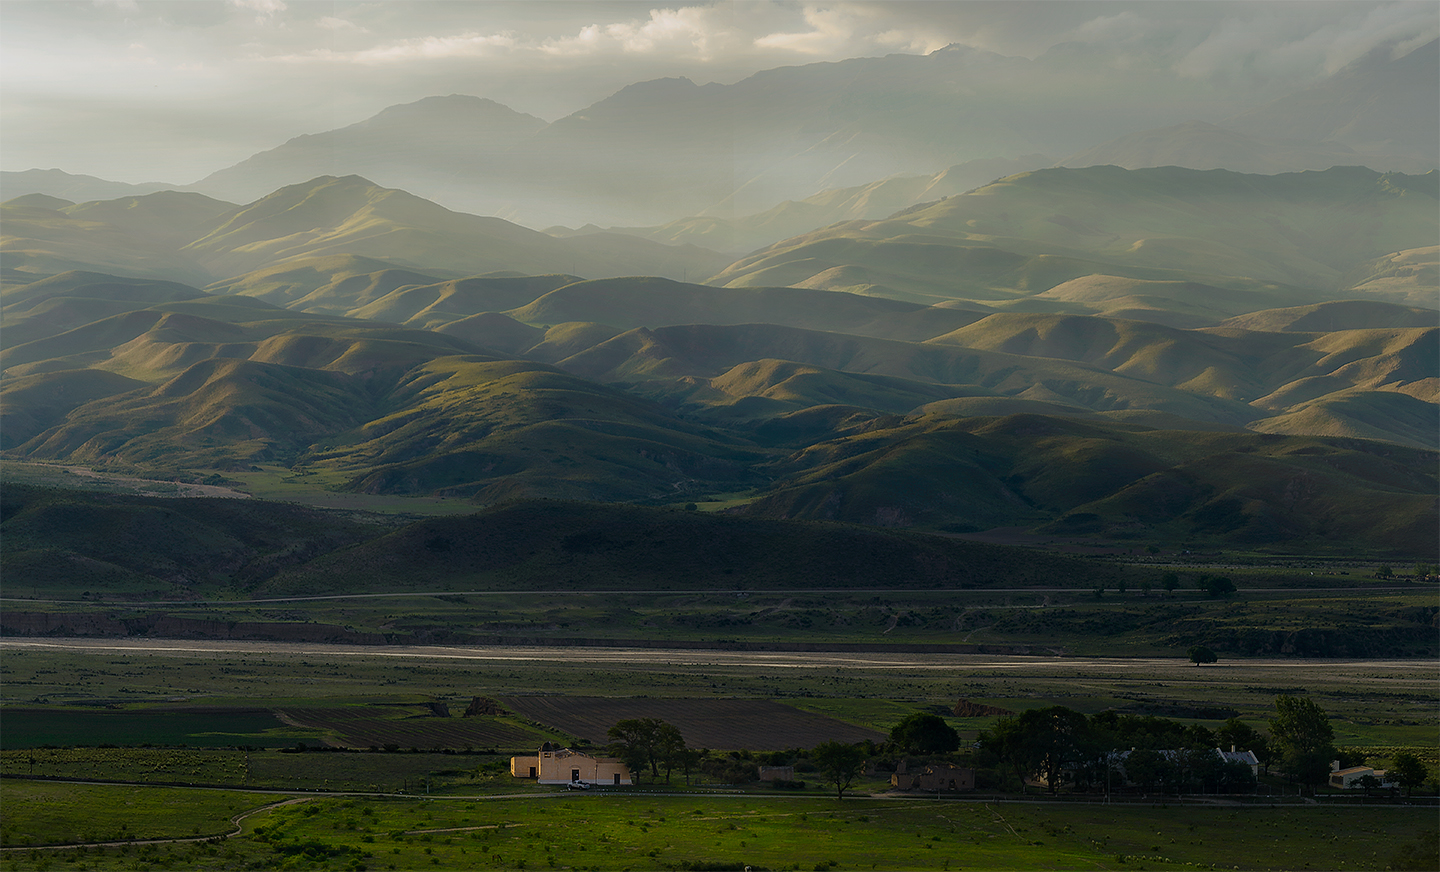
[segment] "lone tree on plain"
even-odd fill
[[[959,749],[959,737],[957,731],[938,715],[926,712],[917,712],[908,716],[898,723],[890,732],[890,742],[899,749],[907,753],[926,754],[951,752]]]
[[[849,789],[864,767],[866,760],[866,754],[863,746],[834,741],[829,741],[817,745],[811,752],[810,757],[824,775],[827,781],[837,788],[837,799],[843,800],[844,792]]]
[[[1218,656],[1214,651],[1203,645],[1197,645],[1188,649],[1187,656],[1197,667],[1203,664],[1212,664],[1218,662]]]

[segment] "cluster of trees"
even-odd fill
[[[689,749],[679,729],[661,719],[649,718],[622,720],[608,730],[609,752],[624,761],[633,773],[649,772],[652,779],[658,780],[662,771],[668,784],[674,770],[679,769],[688,778],[697,769],[727,782],[755,781],[758,766],[799,764],[808,770],[816,772],[843,797],[872,757],[887,750],[913,754],[939,754],[957,751],[960,742],[958,733],[940,716],[923,712],[909,715],[892,729],[888,746],[877,746],[869,742],[854,744],[833,741],[821,743],[807,752],[799,749],[756,756],[746,753],[713,754],[707,750]]]
[[[674,769],[679,768],[688,779],[701,754],[688,747],[679,729],[665,721],[655,718],[620,720],[606,732],[610,740],[609,751],[624,762],[633,774],[650,771],[652,779],[658,779],[663,768],[667,784]]]
[[[991,730],[982,732],[977,743],[982,757],[1020,780],[1039,774],[1053,795],[1064,784],[1081,790],[1110,789],[1128,781],[1149,792],[1237,792],[1253,788],[1256,780],[1249,765],[1224,760],[1215,749],[1249,750],[1266,769],[1273,765],[1301,784],[1325,784],[1333,759],[1352,766],[1365,762],[1337,751],[1327,713],[1307,697],[1277,696],[1268,736],[1233,716],[1217,729],[1146,715],[1128,715],[1109,710],[1089,716],[1061,705],[1031,710],[1000,720]],[[940,716],[922,711],[903,718],[892,730],[886,744],[823,742],[807,752],[798,749],[755,756],[745,752],[718,754],[688,748],[678,728],[654,717],[621,721],[609,730],[610,750],[636,773],[649,772],[653,780],[679,769],[688,777],[697,769],[725,781],[755,781],[758,764],[788,765],[819,774],[841,799],[876,754],[888,753],[925,755],[954,753],[960,746],[959,734]],[[1388,776],[1411,791],[1430,775],[1423,762],[1407,751],[1395,756]]]
[[[1224,761],[1214,750],[1232,747],[1251,751],[1267,770],[1273,765],[1295,781],[1312,786],[1326,784],[1333,760],[1346,765],[1362,765],[1364,760],[1337,750],[1327,713],[1310,698],[1284,695],[1277,697],[1267,736],[1234,717],[1216,730],[1150,716],[1131,716],[1107,710],[1090,717],[1062,706],[1029,710],[1016,717],[1003,719],[991,730],[981,733],[979,747],[1003,769],[1021,779],[1038,774],[1053,793],[1066,784],[1082,790],[1117,785],[1124,778],[1148,791],[1170,792],[1243,790],[1255,784],[1249,766]],[[1428,774],[1423,762],[1408,752],[1400,752],[1394,759],[1388,775],[1408,790],[1423,783]]]
[[[1029,710],[1013,718],[1002,719],[993,729],[980,734],[979,747],[1004,770],[1022,780],[1032,774],[1039,775],[1054,794],[1065,783],[1079,789],[1104,789],[1130,781],[1150,791],[1234,791],[1254,787],[1254,776],[1248,765],[1224,761],[1214,750],[1230,746],[1254,752],[1262,763],[1271,757],[1266,738],[1235,717],[1213,731],[1201,725],[1187,725],[1159,717],[1127,715],[1108,710],[1089,717],[1063,706]]]

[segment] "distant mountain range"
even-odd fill
[[[230,202],[249,203],[278,189],[324,175],[359,175],[456,209],[533,226],[648,228],[639,234],[660,241],[687,241],[726,251],[746,251],[838,220],[873,219],[937,195],[954,195],[1012,173],[1055,164],[1041,155],[1068,155],[1058,165],[1177,166],[1270,174],[1361,164],[1380,171],[1422,173],[1440,166],[1437,109],[1440,99],[1440,42],[1432,42],[1395,58],[1395,45],[1382,45],[1319,84],[1231,117],[1194,119],[1186,99],[1157,103],[1140,82],[1058,75],[1055,59],[1025,60],[953,45],[925,56],[895,55],[767,70],[728,86],[676,78],[637,83],[552,124],[485,99],[453,94],[390,107],[369,119],[343,128],[301,136],[202,179],[187,189]],[[35,170],[0,176],[4,198],[39,192],[78,202],[150,192],[93,179]],[[948,175],[938,186],[892,177]]]
[[[534,496],[671,506],[727,493],[734,512],[769,518],[822,519],[954,533],[1012,525],[1056,534],[1423,554],[1433,543],[1440,404],[1436,178],[1354,168],[1266,176],[1215,170],[1090,168],[1029,171],[877,220],[852,220],[790,238],[732,263],[716,252],[606,233],[560,239],[497,219],[466,215],[356,177],[320,177],[239,206],[193,193],[165,192],[77,204],[36,193],[5,202],[5,273],[0,294],[0,448],[8,458],[220,477],[264,464],[322,471],[336,488],[378,494],[436,494],[488,504]],[[883,186],[837,199],[850,204],[885,195]]]
[[[360,177],[326,177],[280,189],[244,207],[190,193],[167,192],[78,205],[37,194],[11,199],[4,205],[6,270],[34,276],[78,268],[183,281],[201,286],[290,259],[340,253],[386,259],[390,265],[422,268],[435,277],[471,275],[497,270],[580,273],[595,277],[632,274],[703,278],[726,266],[730,258],[695,246],[667,246],[616,233],[560,239],[496,218],[457,213],[402,191],[381,188]]]
[[[733,287],[780,285],[840,290],[934,303],[963,301],[1016,311],[1098,311],[1142,318],[1146,309],[1162,311],[1151,319],[1188,326],[1257,309],[1347,297],[1357,276],[1376,274],[1375,259],[1400,257],[1424,264],[1439,237],[1440,173],[1413,176],[1354,168],[1268,176],[1169,167],[1135,170],[1095,166],[1083,169],[1058,168],[1014,175],[969,193],[910,208],[883,220],[842,223],[786,240],[738,260],[711,281]],[[1377,284],[1368,294],[1408,305],[1432,305],[1434,289],[1417,269],[1414,283]],[[1192,282],[1217,290],[1198,294],[1173,282]]]

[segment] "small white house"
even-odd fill
[[[1331,772],[1329,776],[1329,786],[1342,789],[1353,789],[1362,788],[1361,780],[1368,776],[1375,778],[1379,783],[1379,787],[1388,788],[1397,786],[1387,778],[1386,770],[1377,770],[1370,767],[1360,766],[1341,769],[1338,761],[1332,761]]]
[[[541,784],[579,784],[617,786],[630,786],[632,782],[631,774],[623,762],[614,758],[593,756],[583,752],[557,746],[546,742],[535,756],[523,756],[511,757],[511,775],[518,778],[534,778]]]

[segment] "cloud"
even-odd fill
[[[229,4],[237,8],[249,10],[256,13],[256,23],[266,23],[279,13],[287,10],[288,6],[285,0],[229,0]]]
[[[135,0],[92,0],[93,5],[100,8],[109,7],[113,7],[126,12],[133,12],[138,11],[138,6]]]
[[[1259,4],[1245,16],[1228,16],[1217,24],[1202,41],[1175,62],[1173,70],[1183,77],[1198,79],[1229,79],[1241,73],[1264,80],[1297,80],[1312,79],[1333,73],[1385,43],[1403,43],[1413,47],[1440,35],[1440,19],[1431,3],[1397,3],[1345,8],[1345,14],[1318,20],[1310,15],[1286,14],[1286,8]]]
[[[543,53],[554,56],[578,56],[613,51],[629,54],[650,54],[661,52],[692,54],[702,59],[708,59],[729,43],[732,34],[727,24],[725,7],[703,6],[651,9],[648,19],[633,19],[605,24],[593,23],[580,28],[575,35],[544,40],[537,46]]]
[[[851,44],[857,28],[857,15],[845,7],[824,8],[807,4],[803,9],[803,19],[812,29],[802,32],[774,33],[754,39],[754,44],[760,48],[777,49],[809,55],[830,55]]]
[[[315,25],[323,29],[335,31],[343,31],[368,32],[367,29],[347,20],[330,16],[325,16],[316,20]]]
[[[497,49],[509,49],[517,43],[512,33],[484,33],[468,32],[449,36],[430,36],[405,39],[369,48],[351,51],[339,51],[331,49],[316,49],[301,53],[276,56],[270,59],[288,63],[319,61],[365,65],[401,65],[414,62],[464,58],[480,58],[491,54]]]

